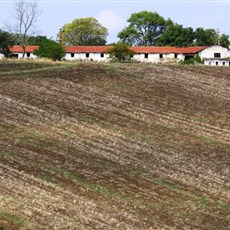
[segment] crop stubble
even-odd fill
[[[214,68],[201,66],[191,67],[175,65],[113,64],[56,64],[4,62],[0,64],[0,221],[0,226],[11,229],[194,229],[229,229],[229,192],[230,102],[230,68]]]

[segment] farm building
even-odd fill
[[[207,47],[203,47],[205,46],[199,47],[188,47],[184,48],[172,47],[147,47],[142,46],[138,47],[131,47],[130,49],[134,51],[135,53],[132,58],[134,60],[140,62],[164,63],[173,63],[182,61],[194,56]],[[94,61],[102,62],[109,61],[109,54],[106,52],[113,46],[66,46],[66,54],[65,59],[68,60]]]
[[[112,46],[69,46],[65,47],[66,52],[65,59],[68,60],[75,61],[73,60],[84,61],[91,61],[104,62],[109,61],[109,55],[107,52],[108,49],[112,48]]]
[[[225,59],[219,58],[204,58],[204,65],[220,66],[230,66],[230,58],[223,58]]]
[[[204,46],[192,47],[166,47],[160,46],[158,47],[154,46],[150,47],[141,46],[137,47],[132,47],[131,49],[136,53],[133,57],[134,60],[141,62],[163,63],[176,63],[190,58],[193,57],[201,51],[208,47]]]
[[[197,55],[203,60],[205,65],[212,65],[229,66],[230,60],[230,51],[226,48],[225,48],[218,45],[209,47],[205,46],[181,47],[170,47],[156,46],[148,47],[144,46],[134,47],[129,48],[135,52],[132,58],[132,60],[139,62],[164,63],[177,63],[188,59]],[[66,53],[64,59],[70,61],[87,61],[106,62],[110,61],[108,51],[113,46],[65,46]],[[34,59],[38,56],[34,55],[34,51],[40,47],[37,46],[27,46],[26,51],[25,58]],[[22,58],[23,54],[23,51],[21,47],[16,45],[11,48],[12,56],[16,58]]]
[[[217,45],[213,46],[208,47],[200,52],[200,56],[203,61],[204,59],[204,64],[207,65],[212,65],[229,66],[230,60],[230,50],[224,47]]]
[[[15,45],[11,47],[10,50],[12,54],[13,59],[14,58],[18,58],[19,59],[23,58],[23,51],[22,47],[18,45]],[[34,55],[34,51],[38,49],[40,47],[38,46],[27,46],[25,50],[26,53],[25,54],[24,58],[32,59],[36,59],[37,57],[38,56]]]

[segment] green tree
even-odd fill
[[[213,29],[209,29],[197,28],[195,31],[195,45],[198,46],[209,46],[217,44],[218,37],[218,33]]]
[[[31,45],[40,45],[41,43],[46,41],[47,40],[49,39],[45,36],[37,35],[39,36],[30,36],[28,40],[28,44]]]
[[[155,12],[142,11],[142,12],[132,14],[130,18],[128,19],[129,25],[121,31],[118,35],[118,36],[122,42],[130,45],[137,46],[151,46],[155,45],[156,42],[159,37],[163,34],[167,27],[165,19]]]
[[[10,55],[10,45],[11,47],[14,43],[14,40],[12,36],[9,32],[4,31],[0,29],[0,53],[4,54],[6,58],[7,57]]]
[[[193,30],[191,27],[185,28],[181,25],[177,24],[175,24],[170,20],[169,20],[167,29],[165,31],[159,38],[156,43],[156,45],[163,46],[174,46],[181,47],[188,46],[192,46],[194,41],[195,35]]]
[[[64,47],[60,44],[52,40],[47,39],[43,41],[39,44],[39,49],[33,53],[39,57],[43,57],[51,59],[55,61],[60,60],[65,56],[65,52]]]
[[[228,48],[230,44],[229,37],[228,35],[224,34],[222,34],[219,39],[219,44],[224,47]]]
[[[30,45],[39,45],[42,41],[46,41],[48,38],[46,36],[38,35],[36,36],[26,35],[27,46]],[[20,36],[19,34],[11,33],[10,35],[12,38],[14,42],[14,45],[20,45],[20,43],[18,39],[19,35]]]
[[[116,61],[122,62],[129,61],[135,52],[129,49],[129,48],[126,44],[120,43],[116,43],[112,44],[113,46],[113,48],[109,49],[108,52],[110,54],[110,58],[114,59],[112,60],[118,60]]]
[[[60,42],[64,45],[77,45],[81,46],[88,45],[105,45],[106,43],[106,38],[108,34],[108,33],[107,29],[100,24],[95,18],[90,17],[88,18],[82,18],[73,20],[72,22],[67,24],[62,27],[58,35]]]

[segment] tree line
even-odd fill
[[[0,52],[7,56],[10,54],[9,47],[13,45],[20,45],[25,53],[26,46],[31,45],[38,45],[43,47],[43,51],[36,54],[42,56],[46,55],[52,56],[52,53],[58,53],[53,50],[59,49],[59,51],[63,56],[63,46],[69,45],[86,46],[91,46],[106,45],[106,38],[108,35],[108,30],[103,26],[94,17],[80,18],[76,18],[71,22],[63,25],[57,35],[57,42],[44,36],[37,35],[35,31],[37,19],[41,14],[37,2],[28,2],[20,1],[15,4],[15,17],[17,25],[13,31],[0,29]],[[156,12],[146,11],[142,11],[140,12],[131,14],[127,21],[128,22],[128,26],[122,29],[118,34],[119,39],[118,44],[124,44],[127,46],[174,46],[178,47],[195,46],[209,46],[217,44],[227,48],[230,45],[229,36],[214,29],[205,29],[201,27],[194,29],[191,27],[185,27],[172,21],[171,19],[165,19]],[[50,51],[45,47],[50,47],[52,52],[48,54],[46,53]]]
[[[143,11],[138,13],[133,13],[128,20],[129,25],[121,31],[118,35],[121,42],[131,45],[136,46],[174,46],[178,47],[195,46],[209,46],[213,45],[218,44],[225,47],[229,47],[229,36],[226,34],[220,34],[219,30],[211,29],[205,29],[201,27],[195,29],[195,30],[191,27],[185,27],[174,22],[170,19],[165,19],[156,12]]]
[[[165,19],[156,12],[146,11],[142,11],[137,13],[133,13],[127,21],[130,24],[118,33],[119,42],[132,46],[175,46],[179,47],[190,46],[209,46],[217,44],[226,47],[228,47],[230,43],[228,34],[221,33],[215,29],[205,29],[201,27],[194,29],[191,27],[185,27],[174,22],[170,19]],[[79,18],[81,19],[76,19],[62,27],[58,35],[62,44],[67,45],[106,45],[106,37],[108,33],[107,29],[100,24],[95,18]]]

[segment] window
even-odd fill
[[[159,54],[159,58],[163,58],[163,54]]]
[[[27,53],[27,57],[30,57],[30,53]]]
[[[74,53],[71,53],[71,57],[74,57]]]
[[[102,53],[100,55],[102,59],[104,57],[104,53]]]
[[[89,53],[86,53],[86,58],[90,57],[89,56]]]
[[[174,54],[174,58],[177,58],[177,54]]]
[[[221,54],[219,53],[214,53],[214,57],[216,58],[220,58],[221,56]]]
[[[133,58],[133,54],[130,54],[130,58]]]
[[[146,53],[145,52],[144,56],[147,60],[148,57],[148,54]]]
[[[14,58],[18,58],[20,56],[17,54],[12,54],[13,59]]]

